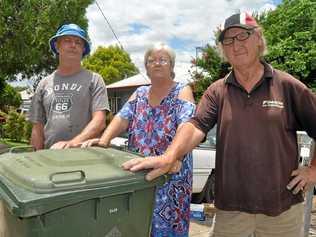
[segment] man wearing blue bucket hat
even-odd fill
[[[65,24],[60,27],[54,36],[50,38],[49,43],[50,49],[58,59],[59,63],[57,68],[53,73],[42,80],[39,84],[33,97],[32,102],[30,116],[30,120],[33,124],[31,142],[32,145],[36,150],[45,148],[60,149],[72,147],[76,146],[85,140],[99,135],[103,130],[105,126],[105,111],[109,109],[107,93],[105,84],[102,78],[99,74],[86,70],[81,67],[81,59],[90,53],[90,45],[85,31],[76,24]]]
[[[65,24],[60,27],[57,32],[54,36],[50,38],[49,43],[51,49],[55,55],[58,55],[58,52],[55,45],[58,38],[64,36],[74,36],[79,38],[82,40],[83,40],[84,45],[84,49],[82,54],[82,58],[90,53],[90,44],[87,38],[86,33],[84,30],[77,25],[75,24]]]

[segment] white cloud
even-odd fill
[[[269,3],[268,3],[264,5],[259,9],[259,12],[270,11],[271,10],[275,10],[276,6],[276,5]]]
[[[190,61],[195,55],[195,47],[200,47],[213,42],[214,38],[213,32],[220,23],[227,17],[238,10],[245,11],[254,11],[261,12],[268,9],[275,9],[272,0],[199,0],[192,1],[186,0],[175,0],[171,1],[167,0],[146,1],[140,0],[97,0],[98,3],[114,30],[124,48],[130,55],[134,63],[144,72],[143,55],[147,47],[156,42],[165,42],[169,43],[173,39],[184,40],[185,43],[177,45],[175,41],[172,46],[176,51],[177,55],[176,68],[176,73],[184,75],[191,66]],[[92,48],[95,49],[98,45],[107,46],[118,43],[98,8],[94,2],[87,10],[87,17],[89,21],[89,35],[92,42]],[[145,30],[135,33],[132,32],[131,24],[140,24],[147,27]]]

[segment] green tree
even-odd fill
[[[24,136],[24,130],[25,118],[23,114],[20,114],[13,110],[10,110],[8,114],[6,120],[6,124],[3,126],[4,128],[5,137],[15,141],[22,141],[22,140]]]
[[[223,77],[228,73],[229,69],[229,64],[224,62],[221,58],[216,47],[208,44],[204,47],[198,49],[202,50],[202,55],[191,61],[193,65],[191,75],[194,79],[193,86],[194,98],[198,101],[205,91],[210,84],[219,79]]]
[[[6,113],[0,110],[0,139],[4,137],[5,133],[4,135],[4,126],[7,115]]]
[[[268,49],[268,53],[264,58],[276,68],[287,72],[294,76],[315,91],[316,91],[316,26],[316,4],[315,0],[284,0],[274,11],[270,11],[260,14],[256,13],[254,17],[258,18],[259,23],[263,28],[264,34],[267,41]],[[198,57],[192,62],[193,66],[197,66],[198,68],[202,68],[202,72],[198,70],[192,72],[192,76],[194,80],[194,90],[197,101],[205,90],[206,90],[209,84],[218,79],[223,77],[228,71],[229,65],[221,60],[215,47],[207,45],[203,49],[202,57]],[[219,35],[218,31],[213,34]]]
[[[313,87],[316,91],[316,18],[316,4],[315,0],[285,0],[273,11],[266,12],[259,17],[259,21],[264,30],[264,34],[267,40],[268,46],[268,53],[265,58],[276,68],[286,71],[297,78],[310,87]]]
[[[86,29],[88,24],[85,15],[86,9],[94,0],[4,0],[0,0],[0,63],[1,67],[0,74],[0,93],[4,86],[3,82],[7,80],[14,80],[18,74],[24,78],[34,76],[40,77],[49,73],[56,67],[56,61],[49,49],[48,42],[49,38],[55,33],[57,28],[63,23],[68,22],[74,22]]]
[[[0,110],[7,111],[8,111],[11,106],[17,108],[21,105],[22,101],[20,94],[11,86],[8,84],[6,82],[3,90],[0,94]]]
[[[94,53],[83,60],[83,66],[88,69],[96,72],[100,74],[104,79],[106,84],[110,84],[119,80],[136,75],[139,71],[130,58],[129,54],[121,48],[117,46],[113,46],[105,47],[99,46]]]

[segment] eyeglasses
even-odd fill
[[[251,35],[254,33],[254,30],[250,31],[244,31],[232,37],[226,37],[222,40],[222,44],[225,45],[231,45],[234,41],[236,39],[239,41],[243,41],[247,40],[250,36]]]
[[[169,62],[169,60],[165,58],[161,58],[154,60],[156,59],[152,59],[150,58],[148,59],[146,64],[150,66],[153,66],[158,63],[158,64],[164,66],[162,65],[167,65]]]

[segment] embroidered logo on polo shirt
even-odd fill
[[[273,108],[271,107],[283,109],[284,107],[284,105],[282,101],[270,100],[264,100],[262,104],[262,107],[268,107]]]

